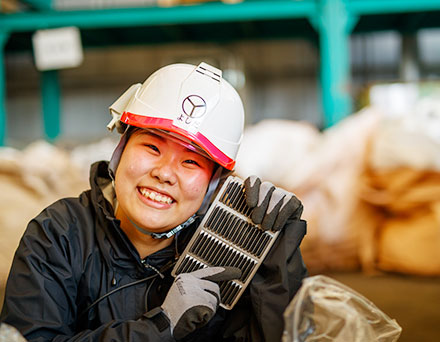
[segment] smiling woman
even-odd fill
[[[214,162],[181,144],[174,139],[167,138],[164,134],[155,133],[151,130],[136,130],[130,136],[122,154],[117,168],[115,180],[115,188],[118,205],[116,211],[116,216],[121,222],[121,227],[132,240],[143,258],[157,250],[159,244],[162,247],[171,243],[172,239],[161,241],[144,232],[161,233],[171,230],[182,223],[187,221],[200,207],[205,196],[214,168]]]
[[[30,341],[62,341],[66,342],[99,341],[131,342],[140,341],[280,341],[283,330],[282,314],[307,274],[299,248],[307,224],[301,218],[302,204],[295,196],[255,177],[248,177],[244,193],[246,199],[259,214],[251,219],[257,230],[280,230],[277,240],[232,311],[219,306],[220,294],[219,282],[241,278],[241,269],[227,266],[227,260],[221,260],[218,267],[209,263],[190,273],[183,272],[173,278],[171,271],[205,216],[216,191],[234,168],[236,156],[243,135],[244,111],[240,96],[223,77],[221,71],[205,63],[196,66],[184,64],[169,65],[158,70],[143,83],[131,86],[110,108],[113,118],[108,127],[116,127],[122,135],[109,162],[101,161],[92,165],[90,175],[91,189],[82,193],[78,198],[64,198],[51,205],[29,223],[14,258],[7,285],[1,320],[15,327]],[[243,244],[252,243],[252,233]]]

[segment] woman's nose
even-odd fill
[[[175,184],[177,179],[175,171],[175,166],[173,163],[173,158],[168,157],[164,157],[153,167],[151,173],[152,177],[157,179],[160,183],[167,183],[171,185]]]

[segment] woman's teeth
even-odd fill
[[[140,191],[143,196],[157,202],[163,203],[170,204],[172,203],[172,199],[170,197],[151,191],[146,190],[145,188],[141,188]]]

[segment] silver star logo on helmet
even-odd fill
[[[184,113],[188,116],[192,118],[197,118],[203,116],[206,112],[206,104],[205,100],[201,97],[197,95],[189,95],[183,100],[182,105],[182,109]]]

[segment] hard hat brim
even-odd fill
[[[200,132],[192,133],[174,125],[172,120],[168,119],[134,114],[129,112],[124,112],[121,118],[121,121],[129,125],[144,128],[152,128],[165,130],[183,137],[189,140],[197,145],[208,154],[210,158],[223,167],[229,170],[233,170],[235,165],[235,161],[221,151],[202,134]]]

